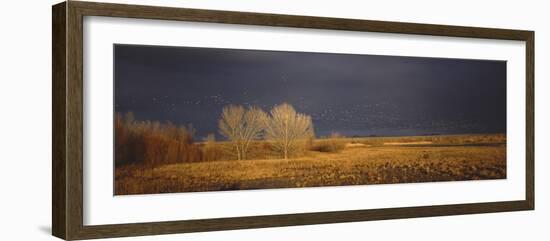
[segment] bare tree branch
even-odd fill
[[[247,110],[241,106],[230,105],[223,108],[221,119],[219,121],[219,128],[220,134],[227,138],[232,144],[238,160],[245,159],[250,143],[254,140],[260,138],[264,128],[263,127],[267,114],[257,107],[251,107]]]

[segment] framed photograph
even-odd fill
[[[53,200],[52,231],[55,236],[69,240],[362,221],[529,210],[534,210],[534,32],[530,31],[286,15],[68,1],[53,6]]]

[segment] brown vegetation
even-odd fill
[[[334,153],[342,151],[346,146],[346,141],[339,133],[335,132],[331,134],[330,138],[322,139],[319,140],[314,142],[309,149],[309,150],[313,151],[322,152],[332,152]]]
[[[204,143],[194,143],[190,149],[197,148],[206,162],[185,162],[165,165],[147,166],[138,164],[117,166],[115,176],[115,195],[155,193],[211,191],[274,188],[331,186],[423,182],[495,179],[506,178],[506,138],[504,134],[479,135],[463,135],[391,137],[346,138],[334,134],[330,138],[318,139],[309,138],[301,141],[302,148],[287,159],[282,159],[278,151],[274,150],[268,140],[259,140],[251,141],[248,155],[249,160],[226,159],[230,156],[222,150],[230,143],[211,140]]]
[[[202,161],[202,154],[200,148],[194,144],[193,136],[195,131],[192,126],[184,126],[178,127],[169,122],[162,124],[158,122],[144,121],[136,121],[130,111],[124,115],[117,114],[115,118],[115,165],[129,164],[158,165],[176,163]]]
[[[115,119],[115,165],[135,164],[157,166],[166,164],[223,160],[242,160],[249,159],[249,154],[251,147],[263,149],[265,156],[278,155],[286,159],[299,154],[303,154],[306,149],[315,148],[312,144],[314,137],[313,125],[310,116],[296,112],[291,105],[284,103],[274,107],[269,114],[257,107],[246,108],[242,106],[230,105],[223,108],[222,114],[218,122],[219,132],[227,141],[217,145],[214,133],[210,134],[205,143],[195,143],[194,137],[195,131],[192,126],[182,126],[178,127],[169,122],[163,123],[156,121],[136,121],[131,111],[124,115],[117,113]],[[258,143],[262,138],[267,141]],[[336,150],[332,146],[328,150]]]

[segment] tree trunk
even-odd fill
[[[238,144],[236,146],[237,152],[238,160],[241,160],[241,151]]]

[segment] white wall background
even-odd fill
[[[390,0],[373,2],[345,0],[332,1],[306,0],[281,0],[275,1],[247,0],[219,1],[213,0],[177,1],[127,0],[118,2],[212,9],[246,11],[399,21],[536,30],[536,38],[536,211],[397,220],[261,229],[129,238],[121,240],[255,240],[363,240],[367,239],[400,240],[547,240],[550,236],[547,229],[550,218],[550,175],[545,174],[550,168],[548,160],[550,156],[545,135],[550,133],[549,127],[544,124],[550,121],[550,109],[544,105],[550,98],[545,92],[550,90],[549,82],[550,70],[546,68],[550,63],[550,30],[547,23],[550,19],[545,1],[526,0],[522,1],[484,1]],[[51,5],[58,1],[8,1],[3,3],[0,14],[0,160],[0,240],[57,240],[49,234],[51,229],[51,65]]]

